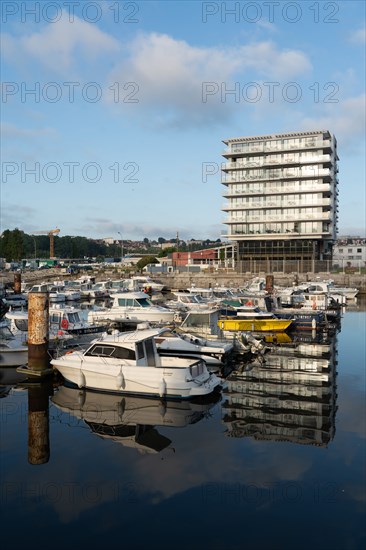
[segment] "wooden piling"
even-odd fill
[[[28,462],[33,465],[40,465],[48,462],[50,454],[49,429],[49,384],[37,384],[36,386],[28,388]]]
[[[270,294],[274,293],[273,292],[274,286],[274,276],[272,275],[266,275],[266,283],[265,290]]]
[[[47,370],[49,366],[48,346],[49,342],[49,300],[48,293],[42,293],[30,293],[28,299],[28,368],[33,371],[38,372]]]
[[[21,292],[21,273],[15,273],[14,276],[14,294],[20,294]]]

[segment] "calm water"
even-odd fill
[[[1,507],[3,548],[146,548],[164,548],[354,549],[365,548],[365,307],[348,310],[342,319],[341,330],[315,356],[313,347],[305,344],[300,358],[283,351],[266,355],[266,364],[252,366],[229,376],[226,390],[220,402],[163,404],[155,400],[103,395],[64,387],[54,388],[48,386],[14,387],[14,370],[1,370]]]

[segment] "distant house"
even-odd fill
[[[366,239],[359,237],[342,237],[337,240],[333,250],[333,265],[340,267],[354,267],[358,268],[366,266]]]

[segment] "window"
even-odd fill
[[[97,344],[87,352],[86,355],[90,356],[107,357],[111,357],[117,359],[122,359],[135,360],[136,356],[134,351],[130,349],[117,346],[113,346]]]
[[[150,366],[154,366],[156,365],[155,360],[155,351],[154,344],[151,338],[144,341],[147,360],[147,364]]]
[[[23,332],[26,332],[28,329],[28,319],[15,319],[15,325],[17,329]]]
[[[144,348],[142,342],[137,342],[136,347],[137,354],[137,358],[138,360],[143,358],[144,356]]]

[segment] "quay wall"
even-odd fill
[[[265,278],[266,273],[261,273],[257,275],[252,274],[222,273],[173,273],[165,275],[159,275],[155,278],[166,285],[168,289],[185,289],[189,287],[193,284],[198,287],[205,287],[205,288],[218,286],[239,287],[243,286],[255,277],[261,277]],[[362,274],[324,273],[291,274],[275,273],[271,273],[274,277],[274,284],[282,287],[291,286],[295,282],[299,283],[309,281],[333,279],[335,285],[357,288],[360,294],[366,295],[366,276]]]
[[[274,275],[274,284],[280,286],[291,286],[297,279],[298,283],[309,281],[332,279],[336,285],[357,288],[360,295],[366,295],[366,278],[365,274],[353,273],[310,273],[302,274],[292,273],[286,274],[282,273],[263,273],[255,274],[249,273],[223,272],[217,272],[191,273],[178,271],[174,273],[152,275],[152,278],[160,281],[169,289],[185,289],[189,287],[193,284],[198,287],[206,287],[204,288],[219,286],[240,287],[255,277],[264,277],[267,275]],[[51,281],[62,278],[66,278],[75,279],[81,275],[74,276],[64,273],[60,273],[60,269],[50,269],[43,272],[34,272],[22,273],[22,281],[36,284],[45,281]],[[127,278],[129,275],[118,270],[103,269],[102,271],[88,272],[87,275],[94,275],[97,280]],[[4,272],[0,273],[0,280],[5,284],[13,286],[14,281],[14,273]]]

